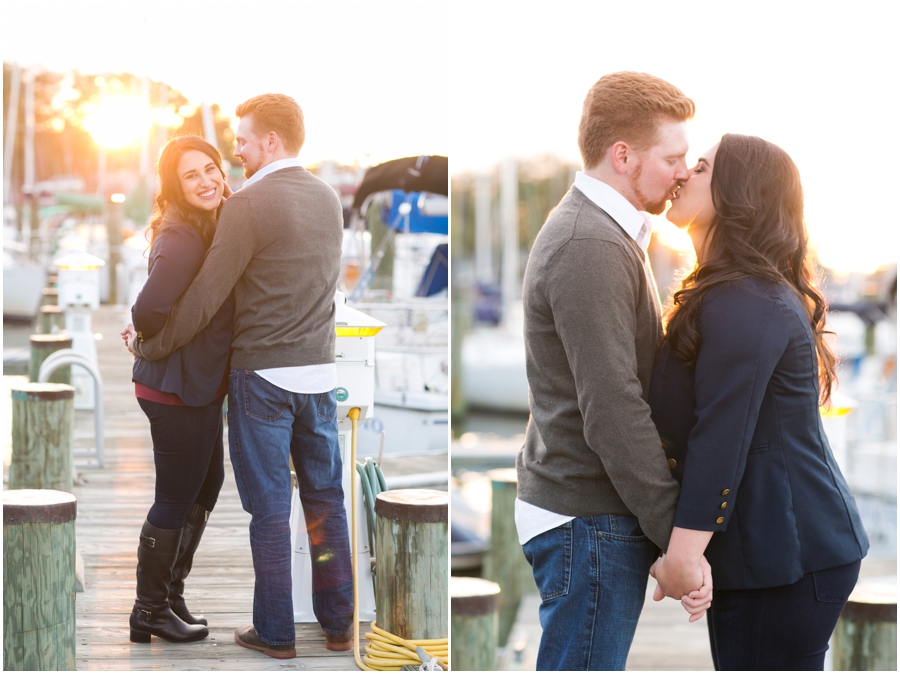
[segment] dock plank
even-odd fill
[[[241,507],[226,447],[225,483],[194,562],[184,595],[190,608],[210,621],[210,637],[190,644],[172,644],[154,637],[150,644],[132,644],[128,638],[128,620],[135,596],[136,553],[140,528],[153,499],[155,474],[149,426],[135,399],[131,375],[132,360],[117,335],[129,318],[123,307],[104,306],[93,314],[93,331],[103,336],[97,342],[99,367],[104,384],[105,442],[105,468],[78,468],[74,492],[79,501],[76,525],[76,548],[83,555],[86,590],[76,596],[76,668],[95,670],[271,671],[280,670],[351,671],[357,669],[352,654],[327,651],[317,624],[297,624],[297,659],[277,660],[239,646],[232,640],[235,627],[252,622],[253,573],[249,542],[249,516]],[[382,468],[387,476],[448,470],[447,454],[417,456],[383,457]],[[75,448],[93,447],[93,412],[76,411]]]

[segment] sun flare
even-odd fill
[[[152,112],[141,99],[125,96],[108,96],[103,98],[95,110],[84,119],[82,126],[92,137],[97,144],[109,149],[119,149],[137,143],[149,129],[152,122]]]

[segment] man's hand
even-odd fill
[[[694,622],[702,618],[706,611],[711,606],[712,596],[712,582],[711,569],[705,557],[701,557],[699,566],[687,566],[669,558],[665,555],[650,568],[650,575],[657,579],[658,583],[653,596],[654,601],[661,601],[666,595],[677,599],[677,589],[673,589],[673,583],[684,582],[686,578],[695,579],[698,570],[702,579],[702,584],[699,588],[688,592],[680,597],[682,605],[690,615],[689,621]]]
[[[650,574],[656,579],[665,596],[678,599],[701,587],[704,582],[700,565],[684,558],[678,557],[674,558],[669,553],[661,557],[651,568]]]
[[[120,334],[124,341],[126,347],[131,354],[136,357],[140,357],[133,347],[134,342],[137,338],[137,334],[134,327],[130,322]]]

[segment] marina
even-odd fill
[[[128,641],[128,616],[134,601],[136,554],[140,526],[153,499],[154,471],[149,426],[134,398],[131,377],[132,358],[124,348],[118,335],[127,317],[124,306],[104,306],[94,314],[94,331],[103,337],[97,339],[99,366],[104,379],[105,439],[105,464],[102,469],[78,467],[73,491],[77,499],[76,550],[83,563],[83,590],[76,595],[77,669],[117,671],[148,669],[253,671],[299,669],[328,671],[357,669],[351,652],[337,653],[326,650],[317,623],[297,623],[297,660],[278,661],[234,643],[233,635],[235,627],[252,622],[253,573],[248,530],[250,515],[242,510],[226,450],[225,483],[186,584],[186,599],[195,611],[210,620],[210,637],[197,643],[171,644],[154,637],[150,644],[133,644]],[[381,465],[389,485],[436,487],[437,475],[446,474],[447,454],[384,456]],[[75,449],[88,448],[94,444],[93,413],[76,410]],[[4,374],[4,428],[9,428],[9,387],[23,380],[23,375]],[[4,482],[8,477],[11,439],[4,437]],[[4,372],[15,371],[9,363]]]

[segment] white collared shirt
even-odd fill
[[[287,168],[304,167],[298,157],[287,158],[276,160],[260,169],[244,182],[242,189],[251,185],[261,180],[272,173]]]
[[[596,205],[610,215],[629,236],[638,243],[642,250],[647,250],[652,232],[652,224],[647,214],[639,211],[623,196],[611,186],[580,171],[576,173],[574,185],[579,190]]]
[[[271,383],[285,390],[298,393],[312,394],[328,392],[335,389],[337,384],[337,372],[335,363],[321,364],[263,369],[255,372]],[[252,175],[243,185],[242,189],[254,183],[279,170],[296,167],[302,167],[300,160],[296,157],[276,160],[265,166]]]
[[[576,175],[574,184],[584,195],[616,221],[619,226],[645,251],[648,246],[652,232],[652,224],[647,215],[637,210],[630,202],[611,186],[580,171]],[[517,498],[515,502],[515,520],[520,546],[540,534],[562,525],[574,519],[574,517],[559,514],[528,503]]]

